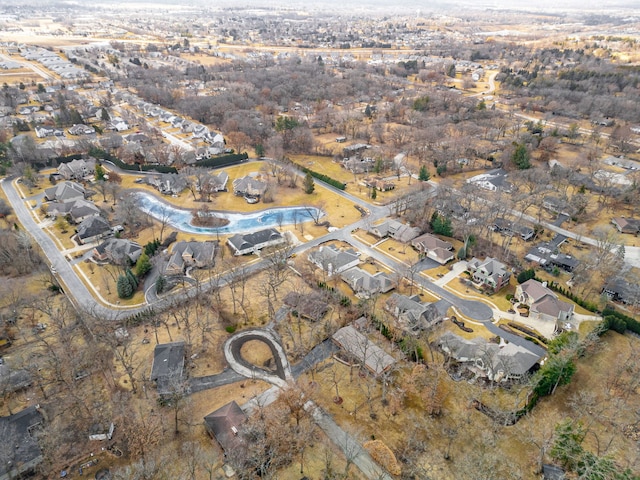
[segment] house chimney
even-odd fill
[[[547,287],[547,283],[545,280],[543,283],[542,281],[542,286],[546,288]]]

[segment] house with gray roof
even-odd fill
[[[109,238],[105,242],[93,249],[93,257],[98,261],[104,262],[106,261],[118,265],[131,265],[136,263],[142,252],[142,247],[137,243],[127,239]]]
[[[404,243],[408,242],[416,238],[420,233],[419,229],[393,219],[388,219],[379,224],[372,226],[368,231],[379,238],[389,237]]]
[[[511,192],[513,185],[507,180],[508,176],[508,172],[505,170],[500,168],[498,169],[494,169],[482,174],[477,175],[466,180],[466,183],[472,184],[484,189],[492,191],[498,191]]]
[[[384,307],[398,322],[404,329],[413,332],[418,332],[426,329],[442,321],[443,317],[433,303],[421,303],[419,295],[409,296],[393,293],[385,303]]]
[[[231,452],[237,448],[243,442],[242,437],[239,433],[240,426],[247,420],[247,416],[234,400],[204,417],[204,421],[206,429],[210,436],[216,439],[225,452]]]
[[[455,258],[455,254],[453,251],[453,246],[451,243],[444,241],[429,233],[426,233],[413,239],[411,244],[419,253],[443,265]]]
[[[511,342],[507,343],[503,342],[499,344],[489,342],[480,336],[469,340],[461,337],[451,332],[445,332],[437,342],[444,353],[459,363],[464,364],[478,376],[487,378],[492,381],[501,382],[520,379],[533,369],[541,360],[540,356],[524,347]]]
[[[567,272],[572,272],[580,263],[578,259],[572,256],[560,252],[558,248],[559,244],[566,240],[565,236],[558,234],[550,241],[537,244],[528,251],[524,258],[529,261],[537,263],[547,270],[557,267]]]
[[[78,124],[74,125],[68,129],[68,133],[72,135],[90,135],[95,133],[95,129],[93,127],[83,124]]]
[[[544,284],[534,279],[530,279],[516,287],[516,291],[514,297],[521,303],[530,306],[530,316],[545,321],[556,322],[560,324],[572,321],[574,310],[574,304],[560,300],[557,295]]]
[[[31,406],[17,413],[0,418],[0,437],[5,444],[10,444],[12,448],[8,449],[7,455],[0,464],[0,480],[8,480],[22,477],[27,473],[35,471],[36,467],[43,461],[43,455],[37,439],[37,432],[44,420],[38,406]]]
[[[602,293],[606,294],[611,300],[627,304],[637,304],[640,299],[640,286],[635,282],[630,282],[623,278],[619,277],[615,277],[607,282],[603,288]]]
[[[78,159],[65,163],[60,164],[56,172],[67,180],[82,180],[89,176],[94,174],[96,161],[92,158],[88,159]]]
[[[377,376],[382,374],[397,362],[394,358],[360,332],[352,325],[348,325],[338,330],[332,337],[333,342],[346,352],[370,372]]]
[[[151,381],[155,383],[159,394],[164,395],[170,394],[183,387],[180,384],[183,379],[185,359],[185,341],[174,342],[156,345],[154,351],[154,355],[150,378]]]
[[[161,193],[167,195],[179,195],[187,186],[187,180],[181,175],[174,173],[167,173],[165,174],[155,175],[147,179],[148,183],[156,188]]]
[[[186,269],[191,267],[202,268],[213,266],[215,262],[215,257],[218,247],[218,241],[212,241],[198,242],[196,241],[182,241],[174,244],[171,256],[165,268],[165,275],[183,275]]]
[[[85,244],[93,242],[103,238],[111,236],[113,234],[113,230],[106,219],[98,215],[93,215],[81,222],[76,229],[78,239],[80,243]]]
[[[255,253],[264,248],[280,245],[286,243],[286,239],[279,231],[274,228],[269,228],[254,232],[245,234],[236,234],[227,239],[227,243],[236,256]]]
[[[616,228],[620,233],[625,233],[636,234],[640,233],[640,219],[635,218],[623,217],[614,217],[611,222]]]
[[[503,287],[508,284],[511,277],[511,273],[504,264],[493,258],[487,257],[482,261],[474,257],[467,265],[467,270],[471,273],[473,282],[481,287],[490,289],[495,292],[499,290]]]
[[[84,187],[76,182],[70,181],[65,181],[45,190],[44,195],[45,200],[63,203],[73,201],[79,198],[84,199],[86,193]]]
[[[32,377],[28,370],[22,369],[14,369],[6,362],[0,364],[0,393],[12,393],[29,387],[32,383]]]
[[[75,223],[79,223],[93,216],[100,215],[101,211],[93,202],[78,197],[77,199],[63,203],[53,202],[47,205],[47,215],[50,217],[66,216],[70,217],[71,221]]]
[[[326,272],[328,276],[341,273],[348,269],[357,266],[360,262],[360,254],[352,249],[342,250],[333,245],[322,246],[318,249],[311,252],[308,256],[309,261],[316,265],[317,267]]]
[[[267,184],[248,174],[247,176],[235,179],[232,183],[234,194],[238,196],[242,196],[259,198],[263,195],[267,189]]]
[[[294,315],[313,321],[318,321],[326,314],[329,309],[327,300],[321,293],[313,291],[309,293],[299,293],[301,292],[289,291],[283,299],[283,304],[290,308]]]
[[[355,267],[345,271],[341,274],[341,278],[350,286],[356,295],[361,298],[366,298],[379,293],[385,293],[396,287],[389,276],[386,272],[379,272],[372,274],[357,267]]]

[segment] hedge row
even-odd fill
[[[640,335],[640,322],[632,317],[621,313],[611,307],[607,307],[603,310],[602,314],[605,320],[605,328],[612,328],[614,322],[625,326],[627,330]],[[623,330],[620,328],[613,328],[617,331]]]
[[[597,313],[599,311],[597,303],[590,302],[583,299],[574,294],[570,291],[562,287],[555,282],[552,281],[547,284],[548,288],[566,297],[574,302],[580,306],[591,312]],[[541,281],[541,280],[536,278],[536,280]]]
[[[346,184],[330,177],[326,175],[312,170],[297,164],[295,165],[300,168],[303,173],[308,174],[317,179],[334,187],[344,191],[346,188]]]
[[[249,158],[247,152],[239,154],[228,154],[209,158],[197,161],[195,165],[201,167],[219,168],[228,166],[238,164]]]

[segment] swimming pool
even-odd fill
[[[168,225],[186,233],[203,234],[228,234],[243,233],[264,228],[275,227],[311,221],[319,211],[316,207],[288,207],[274,208],[242,214],[238,213],[214,212],[217,217],[228,219],[229,223],[221,227],[212,227],[196,226],[191,224],[192,212],[164,203],[152,195],[142,192],[134,192],[138,208],[159,221],[166,220]]]

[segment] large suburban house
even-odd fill
[[[42,425],[44,418],[38,406],[31,406],[17,413],[4,417],[0,417],[0,432],[11,432],[9,437],[3,437],[1,440],[3,444],[3,460],[0,464],[0,480],[8,480],[18,478],[24,478],[23,474],[34,471],[43,459],[42,451],[37,440],[37,429]]]
[[[636,283],[631,283],[623,278],[617,277],[607,282],[603,289],[603,293],[607,295],[611,300],[621,302],[625,304],[637,304],[640,299],[640,286]]]
[[[640,233],[640,219],[624,217],[614,217],[612,220],[613,225],[615,226],[620,233],[627,233],[636,234]]]
[[[72,126],[72,127],[68,129],[69,134],[74,135],[87,135],[94,134],[96,130],[92,127],[84,124],[77,124]]]
[[[36,126],[35,129],[36,136],[39,138],[45,138],[51,136],[64,136],[64,130],[56,128],[47,126]]]
[[[259,198],[264,194],[267,189],[267,184],[250,175],[236,179],[232,182],[234,194],[240,196]]]
[[[180,341],[156,345],[154,355],[150,380],[155,383],[159,394],[162,395],[170,394],[175,392],[181,390],[184,370],[185,356],[185,341]]]
[[[405,243],[410,241],[417,237],[420,233],[419,229],[408,225],[393,219],[388,219],[379,224],[372,226],[369,230],[370,233],[380,238],[390,237],[402,243]]]
[[[178,195],[186,188],[187,182],[184,177],[175,173],[165,173],[167,174],[155,175],[147,180],[148,183],[156,188],[161,193],[167,195]]]
[[[87,177],[94,174],[95,170],[95,159],[77,159],[69,162],[60,164],[56,172],[66,180],[82,180]]]
[[[485,173],[477,175],[466,180],[466,183],[473,184],[481,188],[492,191],[499,191],[510,192],[512,188],[512,184],[507,181],[508,172],[503,169],[495,169]]]
[[[489,342],[480,336],[467,340],[451,332],[446,332],[439,338],[439,345],[444,352],[459,363],[466,364],[479,376],[487,378],[492,381],[499,382],[519,379],[532,370],[540,360],[540,356],[524,347],[511,342],[498,344]]]
[[[201,242],[193,241],[189,242],[185,241],[181,241],[176,243],[173,247],[172,254],[165,268],[165,275],[183,275],[186,269],[191,267],[204,268],[211,266],[215,263],[215,257],[218,245],[218,241],[211,241]]]
[[[427,233],[412,239],[412,246],[421,254],[443,265],[456,257],[453,251],[453,246],[451,243],[441,240],[437,236]]]
[[[318,249],[311,252],[308,256],[309,261],[316,265],[317,267],[326,272],[328,276],[341,273],[348,269],[357,266],[360,262],[359,253],[352,249],[345,250],[341,250],[333,245],[322,246]]]
[[[80,223],[76,229],[78,241],[82,244],[87,244],[112,235],[113,234],[113,230],[106,219],[98,215],[94,215],[87,218]]]
[[[494,291],[498,291],[504,286],[508,284],[511,276],[511,271],[507,270],[505,265],[494,258],[488,257],[483,261],[474,257],[467,265],[467,270],[471,273],[473,282],[484,288],[488,288]]]
[[[246,234],[236,234],[227,239],[227,243],[234,253],[237,256],[255,253],[264,248],[279,245],[286,243],[285,237],[278,231],[274,227]]]
[[[84,187],[76,182],[70,181],[65,181],[45,190],[44,195],[45,200],[50,201],[54,201],[62,203],[73,201],[79,198],[84,199],[86,193]]]
[[[571,272],[580,264],[579,260],[574,257],[559,252],[559,247],[568,237],[557,233],[552,240],[547,242],[543,242],[531,248],[525,256],[526,260],[537,263],[546,269],[557,267],[567,272]]]
[[[341,274],[341,278],[349,285],[357,296],[362,298],[366,298],[379,293],[385,293],[395,288],[394,284],[388,274],[382,271],[375,274],[370,273],[357,267],[345,271]]]
[[[125,265],[134,264],[138,259],[142,252],[142,247],[137,243],[127,239],[109,238],[105,242],[93,249],[93,256],[95,260],[103,262],[107,261],[119,265]]]
[[[534,279],[530,279],[516,287],[515,298],[521,303],[528,305],[530,308],[530,316],[541,320],[565,323],[570,322],[573,316],[574,310],[574,305],[560,300],[557,295],[543,284]]]
[[[394,316],[403,329],[413,332],[424,330],[440,322],[444,318],[433,303],[422,303],[418,294],[411,297],[397,293],[393,293],[386,302],[384,308]]]
[[[296,316],[313,321],[317,321],[325,315],[329,308],[326,298],[319,292],[302,293],[291,291],[282,299],[284,304],[291,309],[292,313]]]
[[[242,442],[242,438],[239,434],[239,428],[247,419],[246,415],[234,400],[204,417],[205,427],[210,436],[216,439],[226,454],[231,452],[239,446]]]
[[[333,342],[364,366],[368,371],[377,376],[382,374],[396,363],[395,359],[361,333],[352,325],[348,325],[338,330],[332,337]]]
[[[519,235],[522,239],[526,241],[532,239],[535,235],[535,231],[530,227],[525,225],[521,225],[513,222],[503,217],[499,217],[495,219],[493,228],[496,231],[505,235]]]
[[[215,175],[210,175],[211,189],[217,192],[226,191],[229,178],[229,176],[226,172],[222,171]]]
[[[46,212],[49,217],[67,216],[70,217],[71,221],[77,224],[82,222],[90,217],[100,215],[101,211],[94,203],[79,197],[75,199],[64,203],[56,202],[48,203]]]

